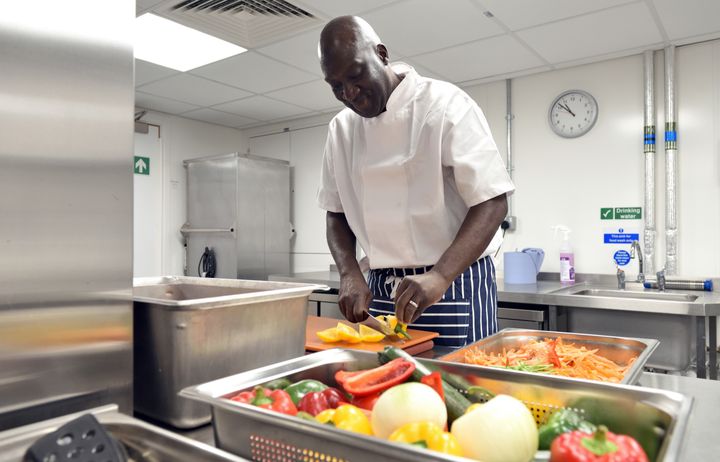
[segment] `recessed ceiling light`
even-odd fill
[[[135,23],[135,37],[134,54],[136,58],[183,72],[192,69],[245,52],[246,49],[231,43],[153,14],[148,13],[136,18]]]

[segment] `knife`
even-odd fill
[[[370,321],[370,325],[371,323],[373,328],[374,327],[378,328],[381,332],[387,336],[395,335],[395,332],[392,331],[387,324],[381,321],[377,318],[368,312],[367,311],[368,317],[364,322]]]

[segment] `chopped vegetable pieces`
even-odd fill
[[[620,365],[607,358],[598,354],[596,349],[588,349],[584,346],[578,347],[571,343],[565,343],[561,338],[549,340],[540,341],[530,340],[525,346],[508,350],[503,349],[502,354],[487,353],[479,348],[470,349],[465,353],[464,362],[471,364],[509,368],[531,372],[539,372],[584,379],[619,383],[636,358],[632,358],[626,365]]]

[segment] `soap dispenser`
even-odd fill
[[[560,282],[566,284],[575,282],[575,266],[573,250],[569,240],[569,235],[571,231],[567,226],[561,225],[556,225],[551,228],[555,230],[556,237],[558,231],[562,233],[562,239],[559,250],[560,264]]]

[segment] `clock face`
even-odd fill
[[[573,138],[581,136],[588,132],[592,128],[596,121],[598,114],[598,106],[596,101],[593,96],[586,92],[579,90],[572,90],[563,93],[556,98],[551,105],[548,116],[550,125],[554,132],[560,136],[567,138]]]

